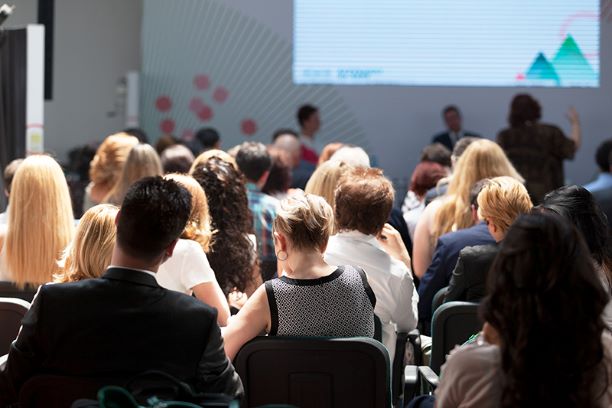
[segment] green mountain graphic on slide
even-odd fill
[[[599,78],[584,56],[574,39],[571,35],[567,35],[563,43],[552,61],[554,67],[562,82],[571,81],[597,81]]]
[[[541,51],[532,64],[528,71],[526,75],[526,79],[531,80],[540,80],[555,81],[556,85],[560,85],[560,80],[558,75],[555,69],[552,65],[547,59]]]

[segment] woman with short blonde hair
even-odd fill
[[[147,144],[138,144],[131,149],[127,157],[119,178],[113,188],[104,200],[105,202],[120,206],[130,186],[135,182],[145,177],[160,176],[163,174],[161,162],[157,153],[153,147]]]
[[[338,185],[340,179],[351,167],[340,161],[327,161],[318,166],[308,181],[305,188],[305,193],[317,195],[324,198],[333,209],[335,206],[335,191]]]
[[[43,155],[34,155],[25,159],[16,172],[11,187],[11,208],[8,225],[0,258],[0,280],[15,282],[20,287],[43,284],[51,281],[54,274],[59,272],[57,260],[62,251],[72,239],[74,234],[74,221],[70,196],[68,186],[62,169],[53,158]]]
[[[479,218],[486,221],[491,229],[494,228],[495,232],[491,231],[493,236],[499,234],[502,238],[518,216],[528,213],[531,209],[533,205],[526,188],[522,183],[514,178],[505,176],[490,179],[486,181],[477,198]],[[500,241],[494,236],[496,241]]]
[[[80,220],[76,232],[75,238],[66,249],[59,264],[63,266],[62,271],[54,276],[54,281],[59,283],[72,282],[100,277],[110,265],[116,237],[116,230],[115,221],[119,208],[110,204],[100,204],[88,209]]]
[[[512,165],[499,145],[487,139],[480,139],[470,144],[457,162],[446,195],[428,205],[423,213],[415,231],[413,258],[414,273],[420,278],[424,275],[430,263],[438,238],[446,233],[473,226],[470,202],[470,190],[476,182],[483,179],[501,176],[510,176],[521,182],[525,181]]]

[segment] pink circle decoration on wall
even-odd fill
[[[197,113],[204,105],[204,103],[202,99],[198,97],[193,97],[195,98],[192,98],[189,104],[189,110]]]
[[[196,89],[201,90],[205,90],[209,88],[210,86],[210,80],[208,76],[203,74],[200,74],[195,76],[193,82]]]
[[[174,131],[175,127],[175,123],[174,120],[170,119],[164,119],[160,124],[160,129],[163,133],[170,134]]]
[[[207,105],[202,105],[204,106],[200,107],[197,113],[198,118],[202,121],[208,121],[212,119],[213,115],[213,111],[211,107]]]
[[[172,106],[172,102],[170,98],[170,97],[164,95],[157,97],[155,104],[157,110],[161,112],[166,112],[170,110]]]
[[[181,136],[181,140],[185,141],[189,141],[193,140],[194,136],[194,132],[193,129],[184,129]]]
[[[256,122],[252,119],[243,119],[241,123],[241,129],[242,133],[248,136],[255,134],[257,130],[257,126]]]
[[[220,104],[224,103],[227,99],[229,95],[229,94],[228,90],[224,87],[223,86],[219,86],[214,90],[213,95],[213,99]]]

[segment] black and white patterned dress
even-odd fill
[[[271,280],[265,283],[271,314],[271,326],[270,335],[287,336],[374,337],[374,316],[375,296],[368,283],[365,273],[362,269],[347,265],[340,266],[328,276],[316,279],[292,279],[285,276]]]

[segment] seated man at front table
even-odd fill
[[[22,329],[10,349],[5,369],[0,374],[0,407],[16,402],[20,389],[28,379],[41,374],[81,377],[114,379],[121,382],[147,370],[161,370],[187,383],[200,392],[222,393],[236,397],[242,394],[242,384],[225,354],[219,327],[216,322],[216,310],[185,294],[164,289],[157,284],[155,274],[159,266],[171,255],[190,213],[191,199],[189,192],[174,181],[157,177],[140,180],[129,189],[117,218],[117,239],[110,266],[101,278],[84,280],[77,282],[42,286],[22,323]]]
[[[442,114],[447,130],[436,135],[432,139],[432,143],[440,143],[442,144],[452,151],[457,141],[464,137],[480,137],[478,134],[463,130],[462,125],[462,119],[461,114],[457,106],[451,105],[445,107]]]

